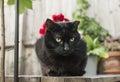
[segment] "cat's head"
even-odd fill
[[[47,26],[45,37],[45,44],[47,49],[52,53],[56,55],[67,56],[76,51],[74,50],[77,48],[76,45],[80,40],[80,36],[77,30],[78,24],[79,26],[79,21],[69,22],[53,22],[52,20],[48,19],[46,21],[46,28]]]

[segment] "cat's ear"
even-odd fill
[[[73,22],[74,26],[74,27],[78,27],[78,26],[80,22],[81,21],[75,21]]]
[[[54,24],[54,23],[51,19],[47,19],[46,22],[46,27],[48,28],[53,26]]]
[[[73,24],[73,30],[77,30],[78,26],[80,22],[81,21],[74,21]]]

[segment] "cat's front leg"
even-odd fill
[[[73,71],[69,72],[71,71],[67,72],[58,72],[60,73],[53,71],[49,71],[48,76],[83,76],[85,73],[85,71],[79,71],[81,70],[77,71]]]
[[[49,76],[68,76],[68,73],[64,72],[55,71],[57,72],[53,71],[49,71]]]
[[[74,76],[83,76],[85,73],[85,71],[81,70],[82,71],[72,72],[71,75]]]
[[[85,71],[79,71],[81,70],[77,71],[73,71],[75,70],[72,71],[61,73],[61,76],[83,76],[85,73]]]

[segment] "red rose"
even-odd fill
[[[42,36],[43,35],[45,34],[45,30],[44,29],[40,29],[39,32]]]
[[[45,34],[46,29],[46,25],[45,22],[42,26],[42,27],[39,31],[40,34],[43,35]]]
[[[46,23],[43,24],[43,29],[46,29]]]
[[[58,20],[56,15],[53,15],[52,18],[54,22],[57,22]]]
[[[62,14],[58,14],[60,15],[53,15],[52,18],[54,22],[59,22],[64,20],[64,15]]]
[[[52,15],[53,22],[58,22],[65,21],[69,21],[69,19],[63,17],[65,16],[62,14],[58,14],[60,15]],[[42,26],[42,28],[40,28],[39,33],[42,35],[44,35],[46,31],[46,25],[45,22]]]
[[[64,15],[62,14],[60,14],[57,16],[59,21],[63,21],[64,19]]]

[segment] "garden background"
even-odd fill
[[[40,75],[41,73],[40,69],[40,65],[37,59],[34,49],[34,45],[37,39],[41,37],[39,34],[39,30],[42,25],[46,19],[47,18],[52,18],[50,17],[54,14],[64,13],[63,14],[72,21],[72,15],[75,10],[77,7],[77,1],[75,0],[33,0],[33,9],[31,10],[27,10],[22,14],[20,16],[20,36],[19,34],[20,44],[20,54],[19,59],[20,57],[19,64],[19,73],[22,75]],[[99,24],[103,27],[109,31],[109,33],[113,35],[114,36],[120,36],[120,0],[88,0],[91,6],[90,7],[87,11],[86,14],[90,17],[94,17]],[[5,65],[6,75],[13,75],[14,71],[14,46],[15,22],[15,6],[13,5],[11,6],[7,5],[7,0],[6,0],[5,7],[5,26],[6,32],[5,37],[6,35],[6,56]],[[1,17],[1,12],[0,15]],[[1,20],[0,22],[1,24]],[[1,56],[1,52],[0,54]]]

